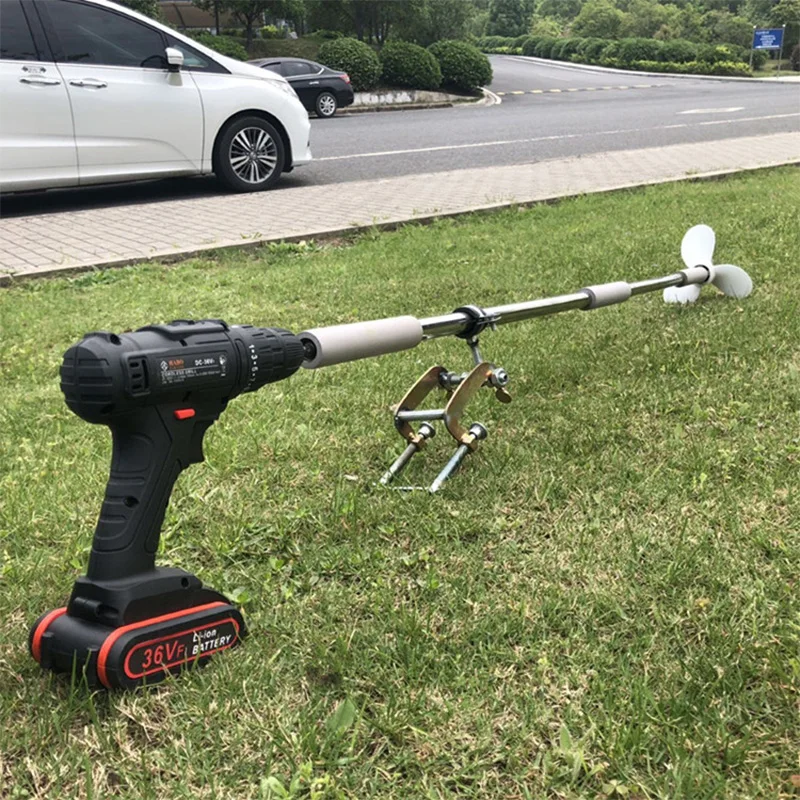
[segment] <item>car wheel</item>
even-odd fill
[[[327,92],[322,92],[317,98],[315,108],[317,116],[323,118],[329,118],[334,116],[338,108],[338,103],[334,94]]]
[[[214,155],[214,170],[219,180],[232,190],[238,192],[247,192],[258,191],[270,188],[278,181],[283,170],[285,155],[285,150],[282,138],[270,123],[259,117],[245,117],[233,121],[225,127],[218,138]]]

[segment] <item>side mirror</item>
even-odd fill
[[[168,47],[165,50],[166,59],[168,64],[168,70],[171,72],[179,72],[184,64],[184,55],[178,48]]]

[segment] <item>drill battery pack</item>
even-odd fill
[[[227,602],[215,601],[156,616],[114,628],[69,615],[66,607],[53,610],[41,616],[32,627],[29,638],[31,656],[43,667],[58,673],[74,674],[77,678],[84,675],[90,686],[111,689],[129,689],[157,684],[170,675],[176,675],[187,669],[202,666],[215,654],[239,645],[246,633],[245,622],[236,607]]]

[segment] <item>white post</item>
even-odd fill
[[[753,65],[754,48],[755,40],[755,31],[757,26],[753,24],[753,34],[751,38],[751,47],[749,67],[752,73]]]

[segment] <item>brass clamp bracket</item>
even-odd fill
[[[492,324],[490,319],[476,308],[474,329],[471,336],[465,337],[475,363],[471,371],[462,373],[450,372],[442,366],[431,367],[423,374],[394,408],[394,423],[397,430],[408,444],[403,452],[387,470],[379,482],[388,486],[402,471],[416,453],[420,452],[435,435],[436,431],[433,423],[441,421],[450,435],[457,443],[457,451],[427,490],[434,494],[457,469],[468,454],[476,450],[480,441],[489,434],[481,423],[464,423],[463,418],[467,406],[481,388],[486,387],[494,390],[496,399],[504,403],[512,402],[506,387],[509,381],[508,372],[482,359],[477,333]],[[446,402],[443,408],[428,409],[420,408],[421,404],[436,388],[446,392]],[[424,487],[398,486],[397,489],[408,490]],[[411,424],[422,423],[416,431]],[[471,307],[463,307],[460,312]]]

